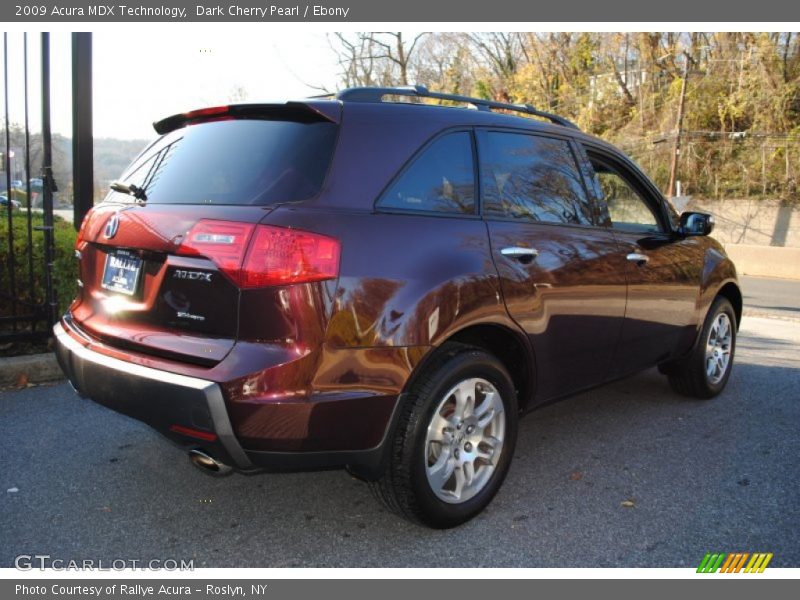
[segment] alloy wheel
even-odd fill
[[[425,445],[425,466],[427,479],[431,489],[440,500],[452,504],[460,504],[476,496],[489,482],[501,456],[504,442],[506,421],[503,401],[495,385],[482,378],[470,378],[460,382],[448,391],[437,406],[427,430]]]
[[[732,338],[733,334],[731,320],[726,313],[722,312],[717,315],[712,324],[706,344],[706,373],[709,383],[716,385],[722,380],[727,372],[730,362]]]

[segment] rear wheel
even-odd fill
[[[517,408],[513,383],[501,362],[481,349],[453,344],[443,348],[435,361],[409,390],[409,399],[403,410],[392,444],[388,468],[382,479],[372,485],[377,496],[391,510],[414,521],[436,528],[453,527],[469,520],[485,508],[498,490],[507,472],[515,446],[517,427]]]
[[[709,310],[699,339],[692,353],[685,361],[668,369],[667,373],[670,385],[677,392],[683,395],[704,399],[709,399],[719,394],[724,388],[730,376],[735,352],[737,323],[735,312],[730,302],[725,297],[718,297]]]

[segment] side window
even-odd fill
[[[489,132],[486,137],[489,146],[482,153],[482,190],[485,214],[549,223],[565,223],[589,225],[592,221],[590,205],[574,155],[567,141],[559,139],[520,133]]]
[[[613,228],[625,231],[640,233],[656,233],[661,232],[659,221],[649,204],[614,168],[599,160],[592,158],[591,162],[594,169],[598,185],[601,190],[608,209]]]
[[[379,207],[388,208],[448,213],[475,214],[475,177],[471,133],[461,131],[444,135],[427,147],[400,176],[383,195],[378,204]]]

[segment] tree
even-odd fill
[[[341,75],[342,81],[347,87],[385,85],[410,85],[412,80],[415,52],[419,43],[428,33],[421,33],[410,37],[402,32],[358,32],[354,34],[335,33],[328,39],[342,69]]]
[[[796,201],[800,151],[800,37],[797,33],[699,32],[587,33],[545,32],[427,33],[410,36],[401,32],[364,32],[332,35],[330,41],[341,67],[340,83],[344,86],[389,86],[422,83],[434,90],[510,102],[527,103],[564,115],[586,131],[618,144],[643,165],[663,190],[667,188],[683,77],[684,55],[690,56],[679,169],[683,190],[698,196],[714,197],[771,196]]]

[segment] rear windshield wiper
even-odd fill
[[[114,191],[130,195],[142,202],[147,202],[147,197],[144,188],[140,188],[134,184],[128,184],[123,182],[115,181],[110,184],[110,188]]]

